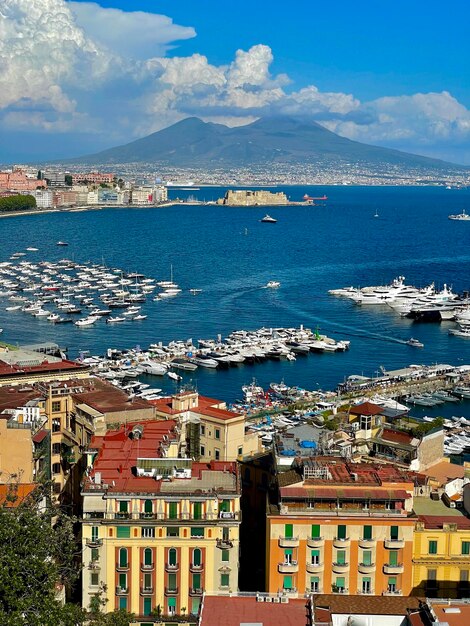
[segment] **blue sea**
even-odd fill
[[[34,261],[70,258],[81,262],[90,261],[139,272],[161,280],[169,279],[172,265],[174,279],[184,290],[177,298],[144,304],[148,320],[113,326],[103,324],[82,328],[68,325],[60,326],[19,313],[5,313],[6,300],[0,301],[0,327],[4,329],[1,339],[14,344],[54,341],[67,348],[72,357],[87,349],[92,354],[103,354],[107,348],[147,347],[152,342],[222,336],[236,329],[305,325],[339,339],[350,339],[352,348],[346,353],[299,356],[295,362],[273,362],[235,367],[220,371],[199,369],[184,379],[198,386],[199,392],[233,402],[241,397],[241,386],[255,377],[262,386],[278,380],[310,389],[332,389],[349,374],[379,375],[381,365],[389,370],[415,363],[470,363],[470,341],[447,335],[452,323],[420,324],[400,318],[386,307],[358,307],[349,301],[328,295],[329,288],[386,284],[399,275],[405,275],[407,284],[423,286],[433,281],[441,287],[446,283],[456,291],[470,290],[470,223],[447,220],[448,214],[470,209],[470,191],[437,187],[277,187],[293,200],[301,200],[305,193],[315,196],[327,195],[329,200],[316,206],[234,208],[191,204],[191,196],[209,201],[223,196],[226,188],[210,187],[186,191],[172,189],[170,196],[190,201],[166,208],[128,208],[83,212],[65,212],[0,219],[0,262],[31,245],[40,249],[22,258]],[[174,383],[166,378],[151,378],[153,385],[172,392]],[[401,342],[413,336],[426,344],[420,351]],[[259,222],[265,212],[279,220],[274,225]],[[278,290],[262,288],[270,279],[282,282]],[[55,246],[58,239],[70,243],[66,249]],[[203,289],[199,295],[189,294],[189,288]]]

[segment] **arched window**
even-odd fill
[[[151,564],[152,566],[152,551],[150,548],[146,548],[144,551],[144,565],[150,566]]]
[[[152,514],[153,512],[153,505],[152,500],[145,500],[144,505],[144,512],[147,514]]]
[[[168,561],[169,565],[177,565],[177,553],[176,549],[172,548],[169,550],[168,557]]]
[[[193,550],[193,565],[198,566],[202,565],[201,564],[202,556],[201,550],[197,548]]]
[[[128,567],[128,552],[126,548],[120,548],[119,553],[119,566],[122,567]]]

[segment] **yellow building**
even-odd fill
[[[279,487],[277,498],[268,504],[267,527],[267,591],[271,593],[330,593],[384,595],[409,595],[412,585],[411,563],[413,550],[413,520],[410,516],[412,507],[413,481],[393,466],[377,466],[349,463],[342,458],[317,457],[300,460],[296,468],[277,475]]]
[[[455,515],[420,515],[415,524],[413,558],[413,586],[415,595],[425,595],[429,597],[450,598],[460,598],[469,596],[470,588],[470,519],[457,512]],[[446,513],[444,505],[442,507]]]
[[[238,569],[240,506],[240,483],[236,463],[226,462],[197,463],[187,458],[177,458],[180,435],[173,419],[129,424],[92,440],[88,453],[88,472],[83,488],[83,605],[88,608],[92,595],[106,587],[107,611],[122,608],[134,613],[138,624],[147,624],[149,617],[160,615],[197,615],[203,592],[236,592],[238,587]]]
[[[154,401],[157,411],[157,415],[164,417],[170,416],[178,420],[182,430],[182,437],[183,453],[202,461],[233,461],[241,457],[261,453],[262,447],[257,433],[247,433],[246,420],[245,416],[228,410],[224,402],[199,395],[196,391],[185,391],[168,398]]]

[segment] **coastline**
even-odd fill
[[[185,203],[177,201],[171,201],[156,205],[151,205],[143,204],[139,205],[133,204],[129,204],[124,206],[110,205],[91,205],[67,208],[56,208],[38,209],[26,211],[22,211],[0,212],[0,218],[5,218],[19,216],[36,215],[40,215],[52,213],[69,213],[95,211],[106,209],[137,209],[142,208],[153,209],[164,208]],[[193,204],[204,204],[201,202],[194,202]]]

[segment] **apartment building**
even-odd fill
[[[82,545],[83,551],[83,605],[88,606],[93,595],[105,588],[106,610],[125,609],[136,615],[136,625],[147,625],[152,617],[184,615],[197,616],[204,592],[228,592],[237,591],[240,512],[240,482],[236,464],[228,462],[197,463],[188,458],[178,458],[180,432],[174,419],[126,424],[114,431],[93,438],[88,449],[88,468],[82,489],[83,501]]]
[[[267,523],[267,591],[271,593],[328,593],[378,595],[408,595],[412,588],[412,566],[414,521],[411,516],[414,486],[412,478],[395,467],[356,463],[351,463],[340,457],[317,457],[313,459],[299,459],[295,468],[277,475],[278,491],[268,504]]]

